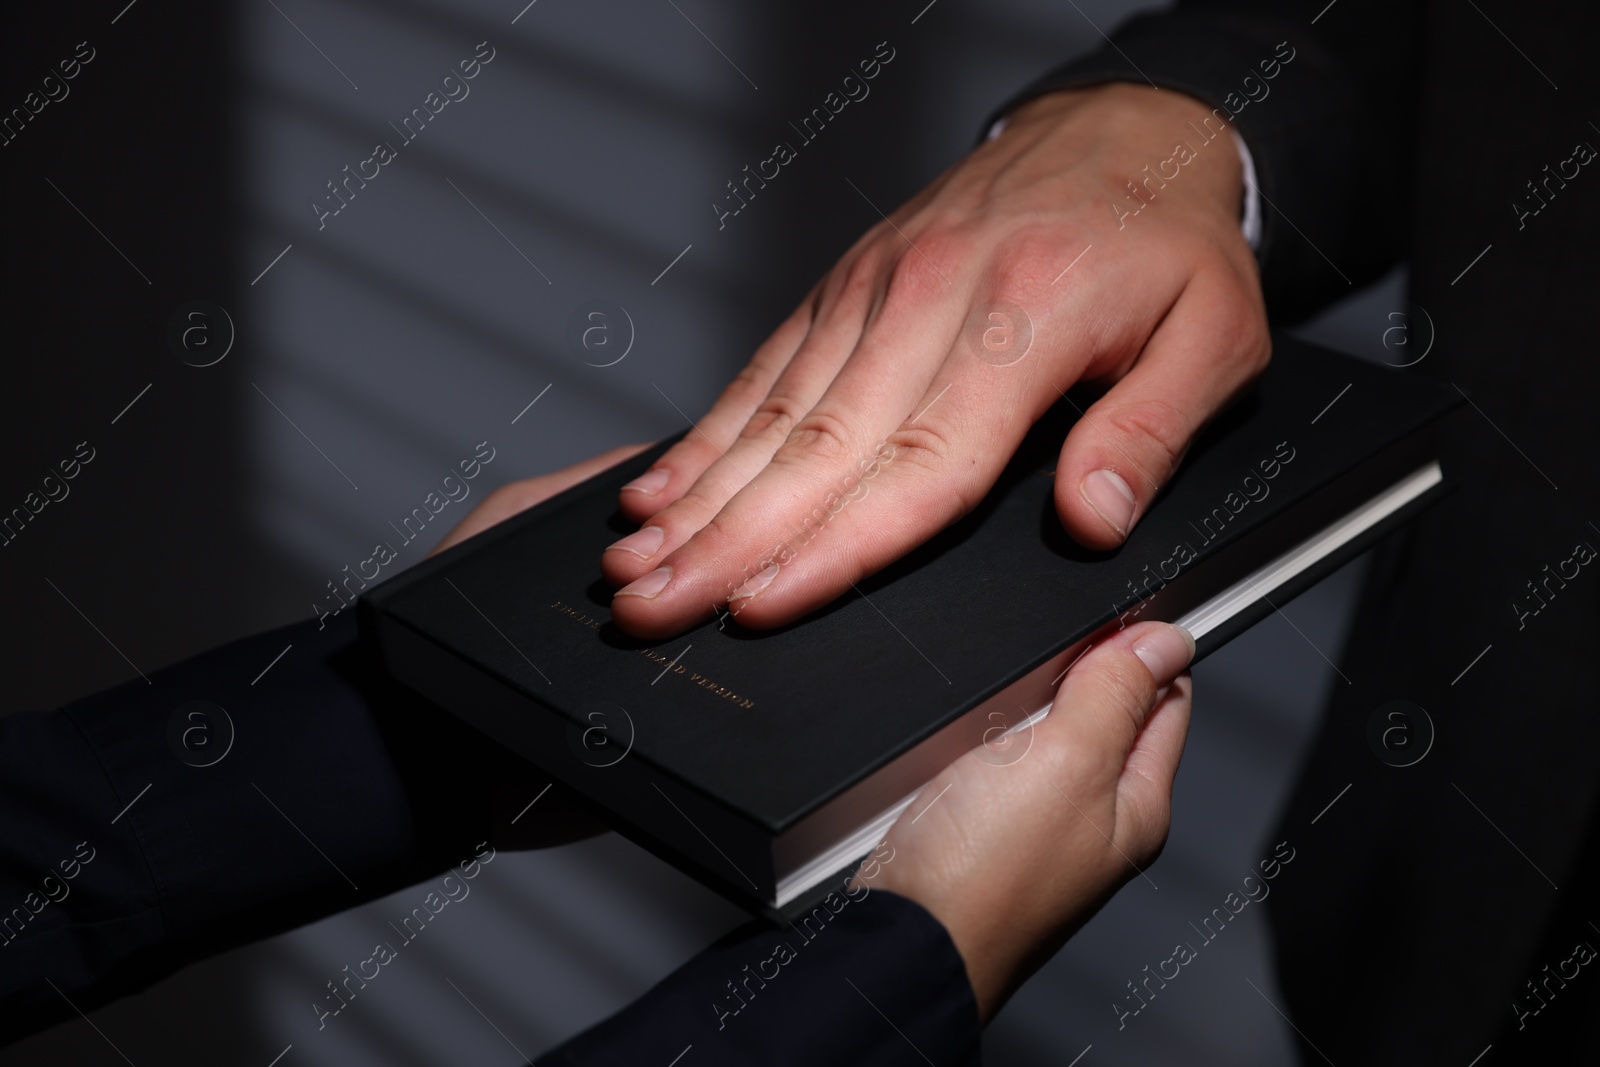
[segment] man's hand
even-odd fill
[[[1007,740],[1027,747],[1016,761],[997,766],[982,748],[960,758],[921,792],[887,834],[894,860],[879,864],[870,886],[914,899],[942,922],[964,960],[983,1022],[1125,883],[1143,871],[1159,854],[1169,828],[1171,790],[1189,722],[1191,681],[1183,671],[1193,655],[1193,642],[1183,630],[1161,622],[1130,627],[1088,651],[1069,671],[1044,722]]]
[[[623,513],[645,525],[603,553],[602,570],[618,589],[612,613],[623,629],[652,638],[683,630],[726,602],[742,623],[759,628],[781,625],[833,599],[971,510],[986,494],[1032,424],[1077,381],[1112,384],[1067,436],[1056,472],[1055,499],[1065,529],[1087,547],[1106,550],[1120,544],[1172,472],[1197,430],[1267,364],[1269,339],[1255,261],[1240,233],[1241,164],[1230,134],[1201,102],[1173,92],[1120,84],[1044,96],[1012,113],[1004,130],[863,236],[764,345],[693,431],[619,494]]]

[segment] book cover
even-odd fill
[[[1066,431],[1088,401],[1071,393],[1035,429],[979,508],[905,558],[810,616],[780,630],[754,633],[722,614],[669,641],[636,641],[613,625],[597,563],[604,548],[631,528],[616,511],[616,493],[669,445],[664,443],[374,588],[362,600],[363,631],[394,675],[591,799],[617,827],[727,895],[758,908],[783,909],[875,842],[876,827],[948,762],[1002,728],[1020,727],[1047,707],[1056,678],[1097,632],[1135,618],[1190,619],[1202,656],[1356,553],[1443,491],[1428,428],[1460,399],[1440,384],[1277,337],[1273,363],[1247,394],[1207,429],[1123,546],[1104,554],[1084,550],[1062,531],[1052,503],[1053,464]]]

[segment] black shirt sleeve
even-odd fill
[[[372,670],[356,647],[354,619],[348,614],[320,629],[313,621],[253,636],[51,712],[21,712],[0,721],[0,1039],[15,1039],[148,985],[190,962],[376,898],[447,868],[486,837],[492,815],[482,762],[487,745]]]
[[[758,921],[739,928],[683,966],[626,1009],[536,1061],[538,1066],[671,1063],[679,1056],[696,1067],[779,1067],[845,1063],[862,1067],[973,1065],[980,1063],[977,1009],[962,959],[941,924],[914,901],[883,891],[870,891],[854,901],[840,892],[797,924],[781,927]]]
[[[15,1039],[142,988],[193,961],[366,902],[436,874],[474,852],[491,836],[494,782],[527,773],[527,765],[385,677],[359,648],[351,615],[320,627],[313,621],[247,638],[52,712],[24,712],[0,718],[0,1042]],[[693,1063],[975,1064],[979,1029],[965,966],[942,926],[917,904],[887,893],[870,891],[855,901],[841,896],[791,930],[753,922],[709,948],[625,1010],[543,1059],[540,1063],[667,1063],[688,1045],[696,1045]]]

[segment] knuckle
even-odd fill
[[[982,490],[966,472],[954,469],[957,449],[953,430],[942,422],[930,419],[915,426],[905,426],[890,434],[887,440],[894,450],[894,460],[898,464],[903,462],[928,474],[946,480],[948,492],[940,494],[940,498],[952,504],[951,520],[965,516],[975,508],[983,496]]]
[[[798,420],[773,459],[774,463],[793,463],[838,462],[851,456],[855,436],[844,420],[828,412],[813,409]]]
[[[653,467],[666,469],[693,478],[710,466],[720,455],[713,444],[701,433],[691,429],[687,435],[671,447]]]
[[[952,431],[940,421],[931,418],[917,426],[904,425],[886,438],[893,448],[896,460],[906,459],[917,465],[924,466],[937,473],[944,471],[954,449]]]
[[[1272,347],[1269,329],[1262,315],[1252,313],[1247,319],[1246,325],[1241,331],[1241,347],[1245,354],[1247,368],[1252,377],[1264,371],[1271,359]]]
[[[725,503],[719,495],[709,490],[701,480],[684,493],[681,497],[666,508],[652,521],[652,525],[659,525],[671,532],[676,530],[683,524],[698,526],[705,517],[715,515]]]
[[[806,406],[793,397],[775,392],[768,395],[758,406],[739,434],[740,439],[776,439],[781,441],[787,438],[795,426],[808,413]]]
[[[1112,715],[1125,718],[1134,733],[1142,726],[1147,708],[1153,699],[1154,685],[1147,669],[1132,653],[1128,652],[1102,662],[1097,669],[1097,697]]]
[[[1105,761],[1095,758],[1096,754],[1089,751],[1089,745],[1040,744],[1036,736],[1036,742],[1029,751],[1027,759],[1031,760],[1037,757],[1040,764],[1038,771],[1050,780],[1060,783],[1059,788],[1070,798],[1075,799],[1087,781],[1102,771]]]
[[[1219,301],[1216,310],[1215,332],[1218,337],[1227,339],[1229,362],[1239,366],[1252,376],[1264,369],[1271,355],[1270,329],[1260,302],[1242,287],[1232,298]]]
[[[1125,849],[1139,867],[1148,867],[1159,857],[1165,846],[1170,825],[1170,809],[1166,802],[1162,801],[1147,808],[1143,804],[1124,811],[1119,807],[1116,830],[1113,836],[1126,842]]]
[[[930,420],[914,426],[903,426],[886,437],[894,451],[894,462],[919,469],[934,477],[943,477],[948,474],[955,451],[955,443],[947,427]],[[964,515],[979,504],[962,490],[962,480],[958,478],[955,493],[959,515]]]
[[[864,309],[872,305],[882,280],[883,268],[878,256],[865,252],[854,258],[834,274],[827,289],[824,302],[841,308]]]
[[[733,547],[741,544],[738,531],[730,526],[719,510],[711,514],[700,527],[677,551],[682,552],[687,549],[692,553],[704,552],[714,557],[718,557]]]
[[[933,229],[920,234],[898,254],[889,269],[884,304],[891,307],[918,306],[938,297],[948,285],[949,266],[960,259],[959,246],[962,241],[951,231]]]
[[[1024,304],[1047,288],[1054,277],[1054,260],[1060,258],[1060,249],[1071,241],[1058,241],[1046,242],[1036,237],[1024,234],[1011,237],[1005,240],[993,255],[991,271],[991,291],[993,298],[1018,304]]]
[[[751,362],[740,370],[719,396],[718,405],[727,404],[741,409],[755,406],[766,393],[768,387],[765,374],[757,362]]]
[[[1064,793],[1080,809],[1085,808],[1093,797],[1106,795],[1114,789],[1120,767],[1112,767],[1112,761],[1104,758],[1098,746],[1073,746],[1073,750],[1056,755],[1053,765],[1046,768],[1052,777],[1061,782]],[[1114,832],[1114,824],[1105,828]]]
[[[1168,471],[1175,468],[1188,446],[1189,428],[1192,422],[1179,407],[1167,401],[1156,399],[1148,399],[1118,407],[1108,412],[1106,418],[1112,429],[1122,436],[1155,447]]]

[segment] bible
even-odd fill
[[[1084,550],[1063,533],[1053,505],[1053,467],[1065,434],[1088,401],[1071,392],[1033,428],[991,492],[973,512],[831,604],[782,629],[755,633],[723,613],[668,641],[637,641],[615,627],[597,561],[605,547],[632,528],[616,511],[617,493],[671,443],[662,443],[373,588],[359,601],[363,636],[392,675],[586,797],[613,827],[743,906],[776,917],[802,912],[877,843],[923,785],[953,760],[978,747],[992,760],[1019,758],[1066,669],[1100,634],[1148,618],[1177,622],[1194,634],[1200,659],[1401,525],[1448,489],[1432,438],[1437,421],[1460,401],[1455,391],[1424,377],[1362,362],[1279,335],[1270,367],[1193,445],[1175,475],[1120,548],[1106,553]]]

